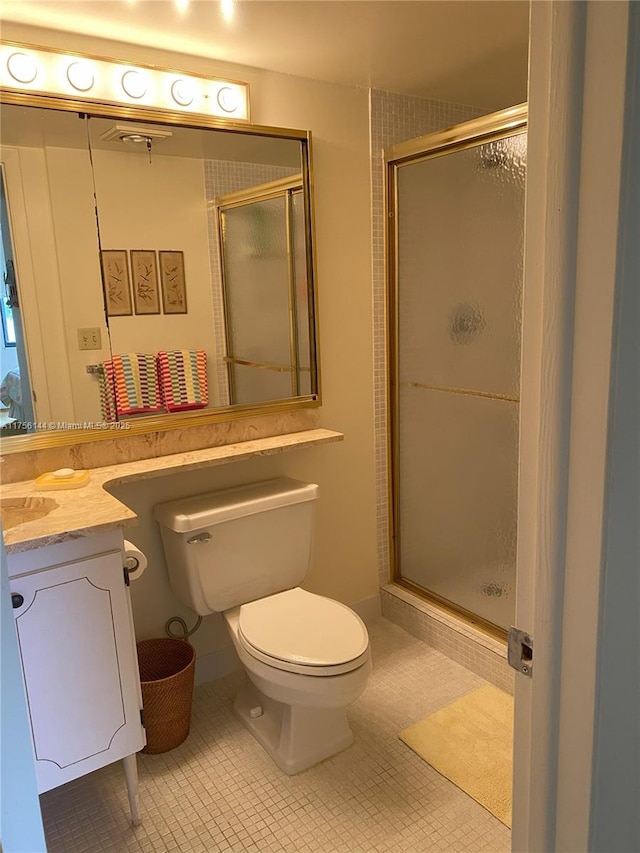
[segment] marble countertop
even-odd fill
[[[247,441],[91,469],[89,483],[79,489],[38,490],[32,480],[2,485],[2,499],[31,498],[49,498],[57,505],[45,516],[20,523],[3,531],[6,553],[15,553],[91,535],[115,528],[136,525],[137,515],[105,489],[106,485],[153,478],[178,472],[219,465],[266,455],[343,440],[342,433],[320,428]]]

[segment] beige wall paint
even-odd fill
[[[73,408],[66,420],[70,422],[96,422],[102,420],[97,376],[86,373],[86,365],[100,363],[110,357],[109,338],[105,320],[97,234],[96,230],[91,163],[86,149],[46,148],[45,152],[48,174],[48,185],[58,264],[60,295],[64,316],[62,340],[66,341],[68,373],[73,399]],[[95,327],[100,328],[102,350],[79,351],[77,329]],[[49,396],[55,400],[57,384],[55,380]],[[36,288],[40,293],[41,282],[37,281]]]
[[[319,483],[320,491],[314,565],[304,585],[309,589],[351,604],[377,595],[373,405],[370,195],[368,90],[323,83],[304,79],[62,33],[5,24],[2,38],[212,74],[221,74],[250,82],[252,121],[266,125],[310,129],[313,135],[316,260],[318,282],[322,394],[321,425],[345,432],[344,443],[296,452],[277,458],[252,461],[218,469],[154,481],[153,487],[141,484],[118,487],[117,494],[141,514],[140,525],[128,532],[128,537],[149,552],[151,566],[132,589],[135,622],[139,636],[162,635],[166,618],[183,610],[168,589],[158,531],[151,517],[151,506],[160,500],[281,474]],[[194,639],[199,655],[214,651],[227,642],[218,616],[205,618],[205,625]]]
[[[142,352],[154,353],[160,350],[185,349],[203,349],[207,354],[211,405],[217,405],[216,388],[212,378],[216,376],[213,295],[209,257],[208,223],[202,161],[182,157],[171,157],[153,153],[150,164],[145,152],[93,151],[93,160],[101,244],[104,249],[183,251],[184,256],[188,311],[184,314],[163,314],[160,297],[158,314],[136,315],[109,318],[112,353]],[[172,206],[178,214],[171,215]]]

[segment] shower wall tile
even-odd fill
[[[500,689],[513,694],[515,685],[515,671],[509,667],[506,658],[506,644],[471,625],[461,622],[459,618],[450,616],[439,608],[419,599],[399,586],[387,585],[381,589],[381,600],[383,616],[409,633],[481,677]]]
[[[371,171],[372,177],[372,259],[373,281],[374,409],[375,428],[378,556],[379,581],[381,585],[388,583],[390,568],[389,531],[389,471],[387,437],[388,411],[387,388],[387,315],[385,277],[384,149],[391,145],[429,133],[483,115],[486,109],[376,90],[370,90]]]

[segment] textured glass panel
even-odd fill
[[[287,250],[286,211],[284,196],[228,209],[224,215],[224,263],[227,318],[229,332],[228,351],[235,358],[274,365],[291,366],[290,328],[289,269]]]
[[[309,312],[309,302],[306,248],[306,238],[304,214],[304,200],[302,192],[295,192],[291,199],[293,254],[297,327],[297,341],[299,372],[299,395],[311,395],[310,356]]]
[[[518,403],[403,386],[400,392],[399,420],[400,436],[399,480],[399,557],[402,576],[494,624],[506,628],[513,623],[515,598],[518,414]]]
[[[292,376],[291,372],[283,373],[241,365],[233,365],[231,369],[233,378],[232,386],[234,390],[233,402],[240,405],[253,402],[257,403],[275,399],[284,399],[293,396],[292,385]]]
[[[512,396],[519,394],[526,135],[520,135],[400,167],[398,171],[399,341],[401,379],[428,385],[488,391]]]

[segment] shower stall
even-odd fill
[[[312,329],[310,321],[307,245],[305,237],[305,215],[302,175],[296,175],[219,197],[215,204],[221,257],[229,399],[231,404],[253,403],[312,394]],[[262,319],[258,326],[255,319],[258,314]]]
[[[391,147],[386,153],[390,354],[390,418],[391,506],[394,582],[501,637],[513,622],[515,602],[518,434],[526,144],[526,106],[519,106]]]

